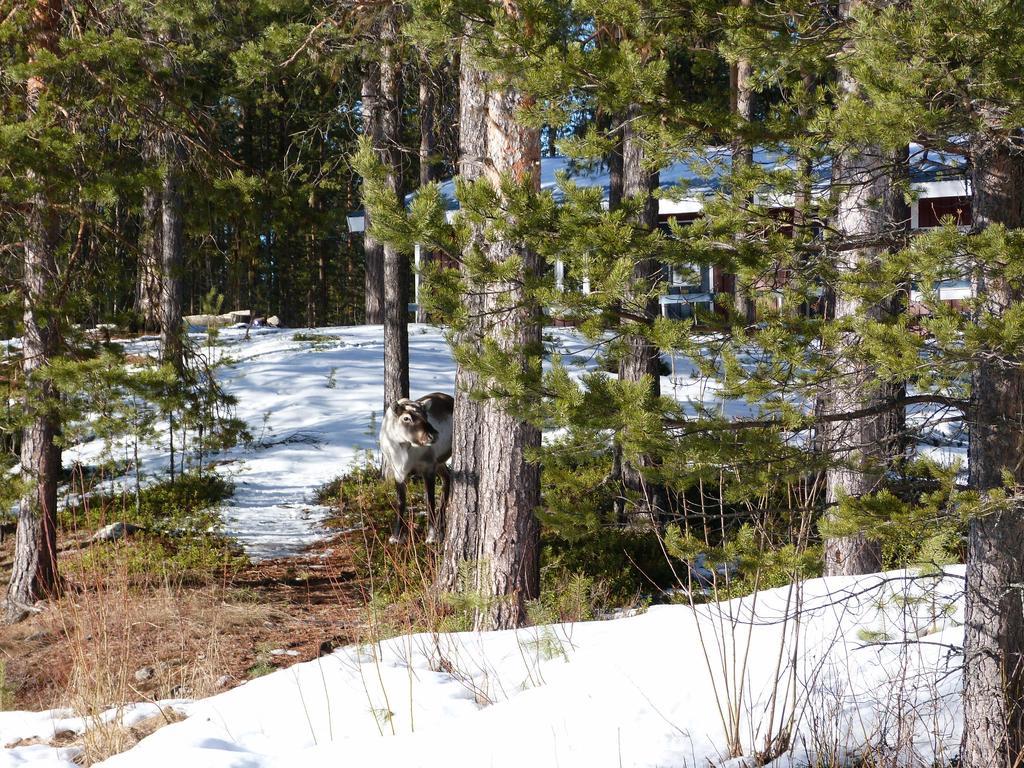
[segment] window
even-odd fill
[[[973,221],[971,203],[970,199],[958,197],[938,197],[934,198],[923,198],[918,201],[918,228],[929,228],[939,226],[944,218],[952,216],[957,226],[969,226]]]

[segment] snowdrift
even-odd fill
[[[553,767],[754,765],[742,759],[768,750],[774,766],[807,765],[817,757],[851,758],[867,750],[902,756],[901,764],[931,764],[955,754],[962,726],[960,706],[963,568],[932,575],[901,571],[864,577],[819,579],[718,604],[659,606],[629,618],[491,633],[417,634],[354,647],[263,677],[211,698],[183,705],[189,718],[159,730],[128,751],[101,764],[113,768],[341,766]],[[32,747],[9,751],[0,765],[66,764],[67,755]],[[0,714],[0,738],[9,739],[23,713]]]

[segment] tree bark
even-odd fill
[[[438,154],[437,105],[437,86],[435,69],[425,54],[421,54],[420,60],[419,101],[419,120],[420,136],[419,159],[419,182],[421,187],[440,179],[442,172],[442,165],[439,161]]]
[[[384,407],[388,407],[399,399],[409,397],[408,306],[411,274],[408,255],[391,243],[384,243]],[[381,27],[382,57],[380,65],[381,143],[376,149],[387,170],[387,187],[401,201],[403,197],[401,141],[401,61],[398,48],[398,27],[397,8],[393,6],[386,15]]]
[[[845,244],[876,241],[880,237],[905,228],[904,204],[894,179],[897,158],[877,147],[870,146],[840,154],[833,160],[833,186],[837,195],[836,226]],[[828,462],[826,504],[833,510],[843,498],[858,498],[878,490],[899,444],[899,434],[894,432],[902,421],[889,413],[827,424],[821,432]],[[860,339],[849,330],[840,336],[831,378],[822,392],[830,412],[855,411],[894,398],[898,389],[878,381],[874,371],[857,358],[855,351]],[[863,534],[827,539],[824,546],[824,575],[851,575],[877,572],[882,566],[881,545]],[[835,320],[841,323],[850,318],[864,316],[878,321],[893,311],[891,303],[865,306],[858,297],[835,293]],[[875,244],[841,250],[837,256],[837,271],[850,272],[879,259],[884,251]],[[859,84],[849,71],[840,68],[839,86],[846,99],[861,99]],[[847,16],[863,0],[851,0],[842,6]]]
[[[59,395],[46,373],[46,366],[56,354],[60,343],[60,309],[52,304],[58,279],[56,258],[58,223],[46,190],[45,179],[35,171],[29,171],[27,182],[39,188],[29,201],[24,249],[24,309],[23,360],[26,394],[26,406],[30,419],[22,434],[21,459],[22,476],[26,489],[20,501],[11,576],[5,602],[5,621],[19,621],[35,601],[55,593],[59,586],[56,539],[57,493],[62,453],[54,441],[60,429],[55,412]],[[39,0],[32,12],[29,53],[31,65],[37,62],[39,53],[56,53],[62,4],[60,0]],[[42,78],[34,74],[27,79],[27,116],[29,120],[36,116],[46,84]]]
[[[966,608],[964,658],[964,733],[960,764],[966,768],[1018,768],[1024,755],[1024,670],[1021,663],[1024,650],[1024,613],[1022,599],[1024,564],[1020,550],[1024,535],[1024,503],[1013,498],[1006,506],[973,519],[970,524],[966,578]],[[1019,359],[994,355],[982,357],[973,375],[973,411],[970,423],[969,471],[971,486],[981,491],[1002,487],[1004,471],[1019,485],[1024,482],[1021,458],[1024,454],[1024,373]],[[1024,158],[1002,146],[980,146],[975,151],[973,213],[977,229],[998,223],[1014,230],[1024,226]],[[978,294],[984,301],[982,312],[998,316],[1024,299],[1024,290],[998,275],[978,279]]]
[[[419,158],[419,184],[421,188],[442,178],[442,164],[439,160],[438,151],[437,107],[438,103],[437,84],[438,73],[425,54],[421,54],[420,60],[419,99],[419,121],[420,135]],[[416,321],[420,323],[428,322],[427,314],[421,303],[421,297],[417,297]],[[424,250],[421,255],[421,268],[434,259],[436,255]]]
[[[481,601],[473,620],[477,629],[519,626],[526,618],[526,601],[539,595],[539,525],[533,513],[540,499],[539,467],[527,460],[526,452],[540,446],[540,430],[510,414],[497,399],[472,401],[469,391],[487,383],[460,364],[457,375],[452,464],[453,486],[443,554],[438,575],[440,589],[472,593]],[[460,134],[462,138],[460,172],[467,179],[487,178],[494,185],[505,172],[539,190],[540,132],[517,123],[517,114],[525,97],[508,86],[488,87],[488,76],[474,65],[471,52],[464,46],[462,58]],[[523,292],[522,278],[539,273],[539,258],[518,242],[489,236],[483,227],[475,224],[467,250],[478,251],[497,264],[515,257],[522,259],[522,273],[514,281],[482,283],[464,263],[463,274],[468,284],[467,304],[472,318],[459,341],[480,348],[485,339],[493,342],[525,368],[537,364],[527,355],[539,346],[541,334],[539,311]]]
[[[886,471],[903,452],[905,417],[903,409],[889,409],[879,415],[830,423],[821,430],[829,467],[826,473],[826,502],[832,509],[843,498],[858,498],[881,489]],[[845,240],[873,239],[905,231],[909,214],[896,184],[896,175],[905,172],[903,159],[875,148],[868,148],[856,154],[845,155],[835,160],[841,192],[837,213],[837,226]],[[831,379],[824,388],[823,396],[831,413],[855,411],[899,398],[906,390],[902,383],[879,382],[874,371],[853,354],[859,340],[854,332],[841,333]],[[826,539],[824,548],[825,575],[852,575],[877,572],[882,566],[881,545],[862,534]],[[901,310],[893,287],[893,301],[865,307],[859,299],[836,292],[833,299],[834,319],[838,321],[857,316],[880,320]],[[882,257],[882,249],[874,246],[845,251],[838,266],[841,271],[851,270]]]
[[[183,322],[183,216],[180,184],[182,161],[180,143],[169,131],[162,138],[162,155],[165,166],[161,195],[162,234],[161,239],[162,256],[161,293],[161,359],[180,371],[184,369]]]
[[[629,109],[623,129],[622,160],[623,197],[643,199],[643,207],[635,223],[638,228],[652,230],[658,227],[658,200],[653,193],[659,188],[659,171],[647,168],[643,139],[636,131],[636,121],[639,116],[639,107],[634,105]],[[652,405],[660,396],[660,351],[640,332],[632,332],[628,324],[624,327],[623,349],[618,368],[619,379],[629,382],[649,381],[647,397]],[[645,517],[656,524],[668,511],[664,487],[644,481],[641,469],[655,465],[649,456],[640,456],[632,462],[621,458],[621,479],[625,490],[644,500],[633,515],[620,503],[619,515],[639,520]],[[626,308],[632,313],[653,322],[659,311],[658,293],[653,287],[660,281],[661,269],[656,260],[648,258],[638,261],[633,270],[631,289],[624,302]]]
[[[370,211],[364,211],[364,232],[363,245],[365,260],[365,316],[364,320],[366,324],[382,324],[384,320],[384,260],[383,245],[370,235]],[[380,92],[380,66],[375,62],[368,62],[363,75],[361,91],[363,131],[370,139],[372,146],[379,147],[381,143],[382,122]]]
[[[752,82],[753,67],[750,58],[741,57],[730,70],[732,110],[738,122],[737,129],[743,129],[752,122],[754,97]],[[749,284],[743,285],[737,276],[734,285],[734,302],[737,315],[749,326],[756,322],[755,286]],[[741,171],[743,167],[753,166],[754,152],[749,138],[740,135],[733,143],[732,158],[733,172]],[[740,0],[740,7],[751,8],[753,0]]]
[[[142,220],[142,234],[138,267],[137,292],[137,309],[141,318],[142,330],[146,332],[158,331],[160,327],[162,243],[162,203],[160,189],[154,186],[145,188],[143,195]],[[159,143],[148,136],[145,140],[144,154],[146,161],[155,165],[159,163],[160,153]]]

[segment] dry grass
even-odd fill
[[[4,629],[0,639],[0,653],[6,658],[8,678],[19,686],[17,704],[34,708],[64,705],[90,715],[124,702],[210,695],[228,665],[226,657],[237,649],[223,647],[226,640],[279,617],[282,609],[253,602],[231,602],[231,592],[219,587],[187,588],[169,583],[142,590],[125,579],[115,575],[99,588],[68,593],[42,613],[21,624]],[[147,679],[136,679],[135,672],[149,666],[154,674]]]
[[[146,737],[165,726],[183,720],[185,715],[172,708],[164,708],[159,714],[149,717],[130,726],[126,726],[116,720],[108,722],[96,722],[75,741],[68,746],[78,746],[81,750],[75,761],[84,766],[90,766],[129,749]]]
[[[68,706],[88,716],[124,703],[176,698],[200,698],[218,691],[247,679],[247,670],[265,657],[265,649],[279,647],[299,650],[299,656],[276,656],[268,661],[275,667],[315,658],[324,642],[335,645],[351,639],[347,627],[362,622],[362,591],[350,582],[352,574],[340,554],[329,560],[313,554],[305,568],[301,560],[258,564],[217,583],[175,582],[168,578],[160,583],[139,583],[136,576],[116,570],[83,578],[69,570],[74,586],[40,613],[19,624],[0,628],[0,658],[9,692],[7,707],[36,710]],[[136,676],[136,671],[152,667],[152,675]]]

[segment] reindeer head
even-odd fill
[[[438,432],[430,423],[423,405],[406,397],[397,401],[392,405],[395,427],[395,432],[402,442],[407,442],[415,445],[424,446],[432,445],[438,437]]]

